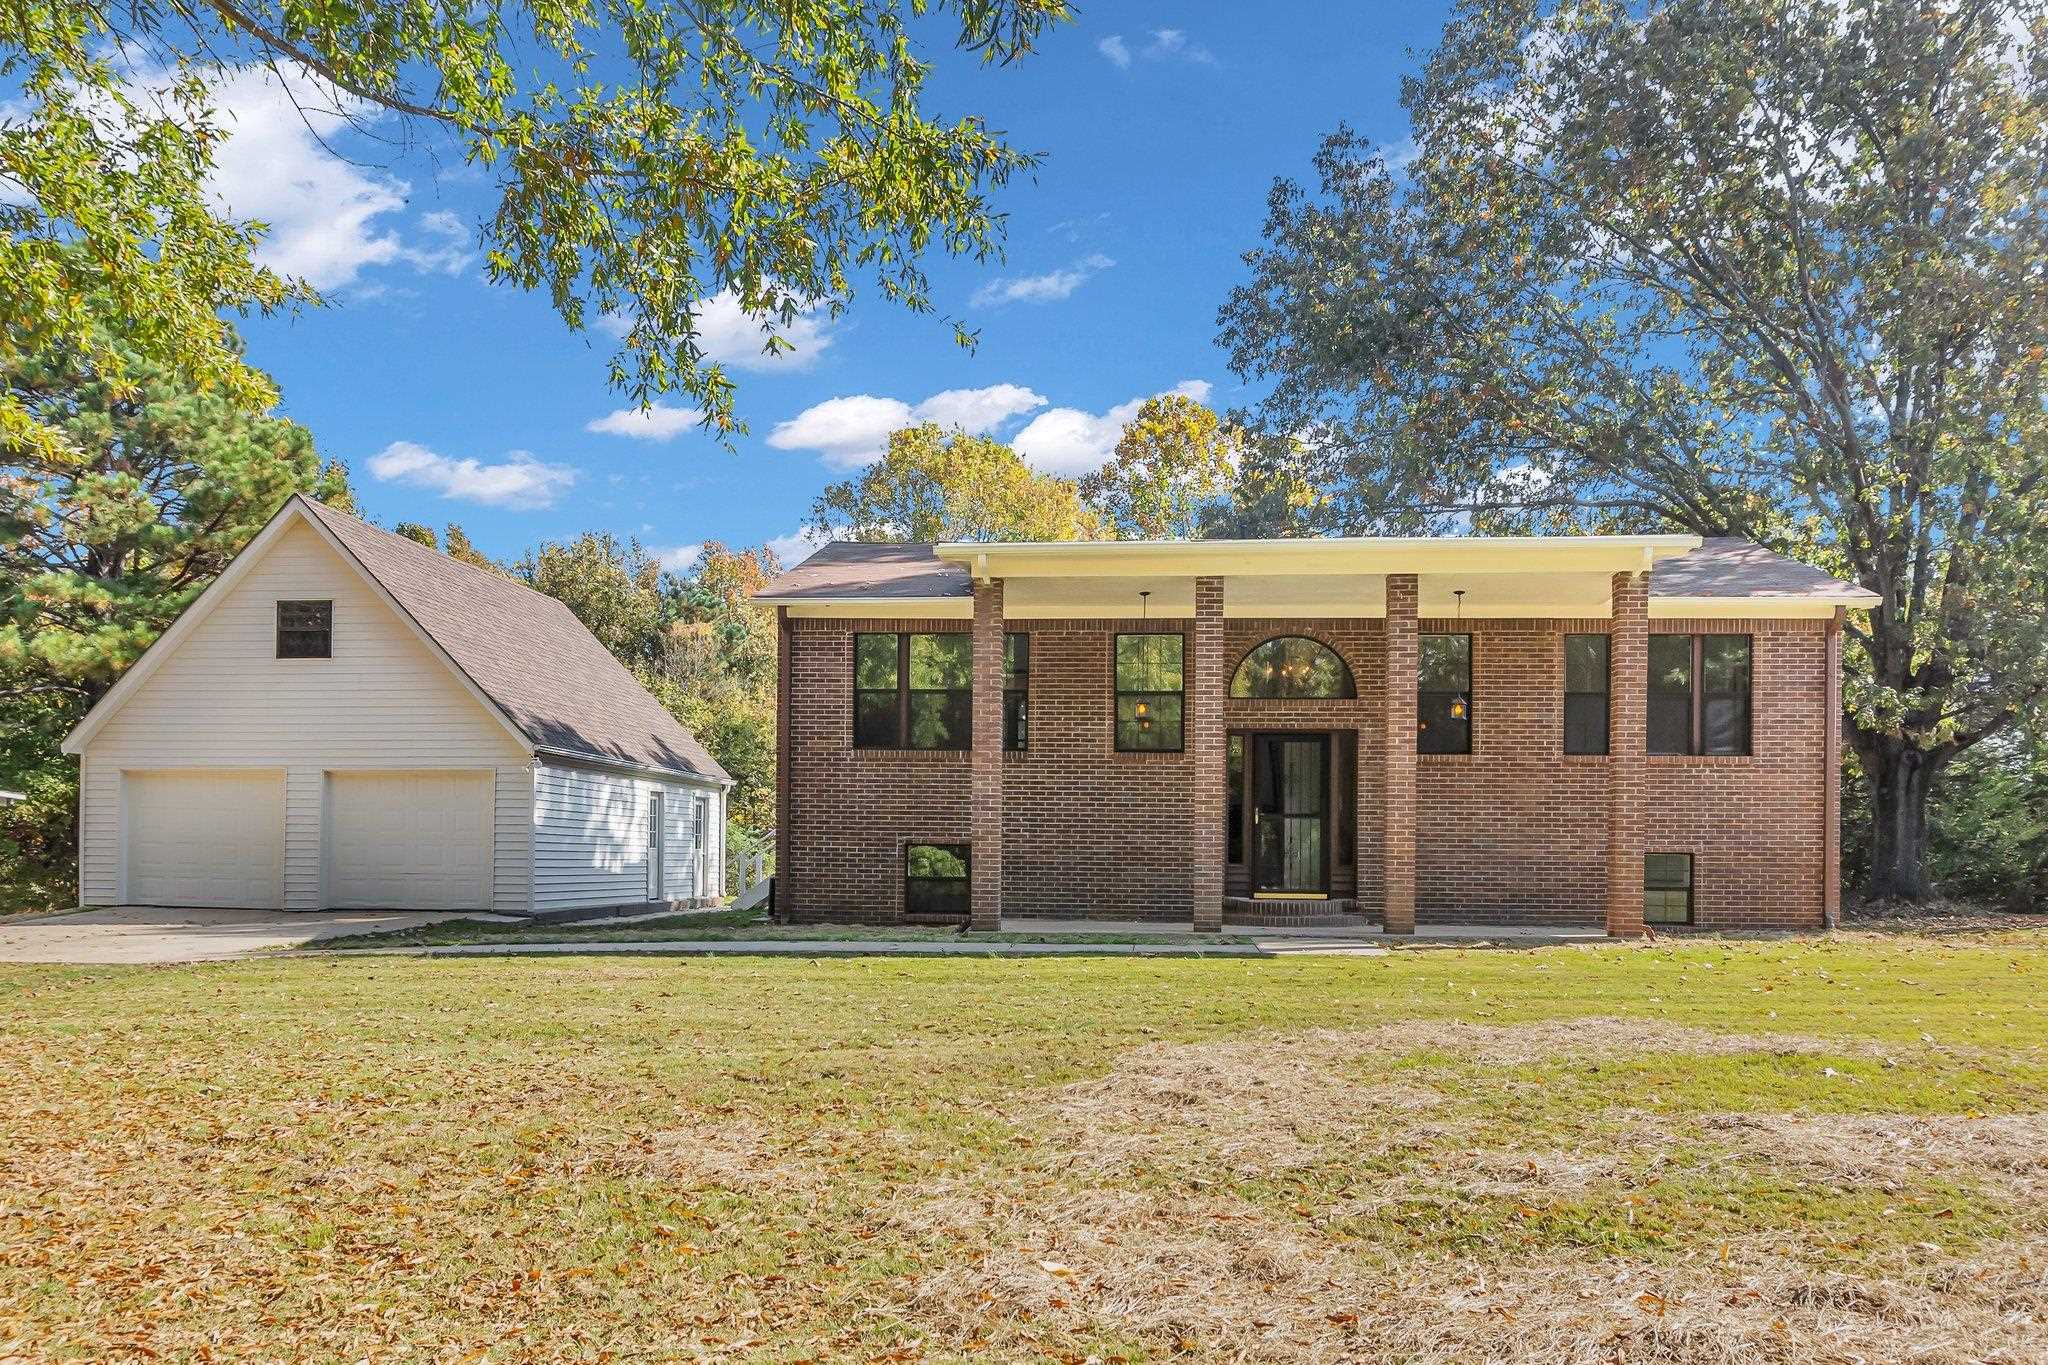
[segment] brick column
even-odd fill
[[[1191,896],[1193,928],[1198,932],[1221,931],[1225,849],[1224,839],[1226,767],[1223,698],[1226,685],[1224,650],[1224,581],[1220,576],[1196,578],[1192,668],[1187,678],[1184,739],[1194,779]]]
[[[970,794],[971,836],[970,927],[976,930],[998,930],[1001,922],[1003,875],[1003,700],[1005,619],[1003,582],[996,580],[974,583],[971,773]]]
[[[1647,592],[1648,573],[1614,574],[1611,584],[1610,687],[1611,691],[1610,750],[1608,765],[1607,855],[1605,921],[1609,936],[1636,937],[1644,932],[1643,888],[1646,823]]]
[[[1822,927],[1832,930],[1839,927],[1841,894],[1841,807],[1842,781],[1841,742],[1843,713],[1842,690],[1842,640],[1844,609],[1839,607],[1827,625],[1825,650],[1826,684],[1824,690],[1824,729],[1823,764],[1824,818],[1822,848]]]
[[[776,776],[775,867],[771,889],[773,917],[779,921],[788,921],[795,908],[793,841],[793,744],[791,731],[792,629],[787,606],[777,608]]]
[[[1418,637],[1417,611],[1419,588],[1416,574],[1386,576],[1385,655],[1383,713],[1382,863],[1384,928],[1387,933],[1412,934],[1415,929],[1415,905]]]

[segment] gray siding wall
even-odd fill
[[[696,838],[693,797],[707,797],[715,851],[723,815],[723,793],[719,789],[557,764],[541,764],[535,768],[533,816],[534,906],[540,910],[643,904],[650,898],[650,811],[653,792],[664,795],[664,895],[673,901],[718,894],[723,876],[713,866],[702,890],[696,883]]]

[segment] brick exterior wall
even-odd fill
[[[992,931],[1000,928],[1004,890],[1004,794],[1003,708],[1005,665],[1004,586],[999,580],[974,585],[971,786],[971,923],[975,929]]]
[[[1418,729],[1418,578],[1414,575],[1388,575],[1386,581],[1386,616],[1382,626],[1383,685],[1380,695],[1382,721],[1381,768],[1381,920],[1388,933],[1412,933],[1416,926],[1418,869],[1418,807],[1422,793],[1415,739]]]
[[[1189,639],[1189,667],[1186,672],[1185,741],[1189,757],[1192,834],[1190,905],[1192,922],[1197,931],[1208,932],[1221,929],[1225,873],[1225,793],[1226,785],[1224,699],[1229,680],[1225,670],[1224,581],[1221,577],[1201,577],[1195,583],[1195,618]]]
[[[1641,574],[1615,574],[1610,587],[1610,637],[1609,754],[1606,767],[1607,803],[1605,902],[1605,927],[1612,937],[1635,937],[1644,933],[1644,897],[1643,875],[1646,832],[1647,620],[1648,576]]]
[[[1189,921],[1198,887],[1197,849],[1222,848],[1222,761],[1207,766],[1196,754],[1116,754],[1112,741],[1113,635],[1119,631],[1168,630],[1186,635],[1191,689],[1199,669],[1198,622],[1012,619],[1006,627],[1032,635],[1029,752],[1002,754],[1000,860],[1005,914]],[[1563,634],[1609,631],[1609,620],[1420,620],[1421,632],[1463,629],[1474,635],[1473,754],[1414,757],[1414,913],[1420,923],[1603,924],[1606,912],[1610,758],[1562,754]],[[1747,633],[1753,636],[1753,758],[1648,756],[1642,763],[1647,851],[1694,854],[1696,925],[1706,929],[1819,928],[1827,891],[1831,644],[1825,620],[1649,620],[1649,633]],[[977,872],[986,859],[973,810],[974,755],[851,748],[851,638],[856,630],[967,631],[972,622],[798,618],[790,622],[787,761],[777,911],[806,919],[894,920],[901,912],[902,847],[913,841],[973,841]],[[1384,914],[1385,670],[1385,624],[1378,619],[1224,620],[1218,697],[1245,651],[1273,635],[1303,634],[1333,647],[1354,673],[1357,699],[1309,701],[1220,700],[1221,727],[1353,734],[1357,751],[1356,890],[1361,908]]]

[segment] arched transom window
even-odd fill
[[[1232,680],[1230,695],[1235,698],[1313,699],[1318,698],[1350,698],[1356,696],[1352,674],[1341,658],[1326,646],[1307,637],[1285,636],[1264,641],[1243,658]]]

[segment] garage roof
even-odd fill
[[[633,676],[560,601],[499,575],[458,561],[406,538],[372,526],[297,494],[293,501],[325,528],[537,749],[724,780],[729,776],[693,736]]]
[[[62,742],[65,753],[80,753],[95,732],[181,643],[289,522],[304,520],[371,582],[458,675],[475,697],[541,757],[581,759],[729,783],[731,779],[705,749],[559,601],[502,576],[455,560],[403,537],[368,525],[300,494],[292,497],[217,579],[122,677]]]

